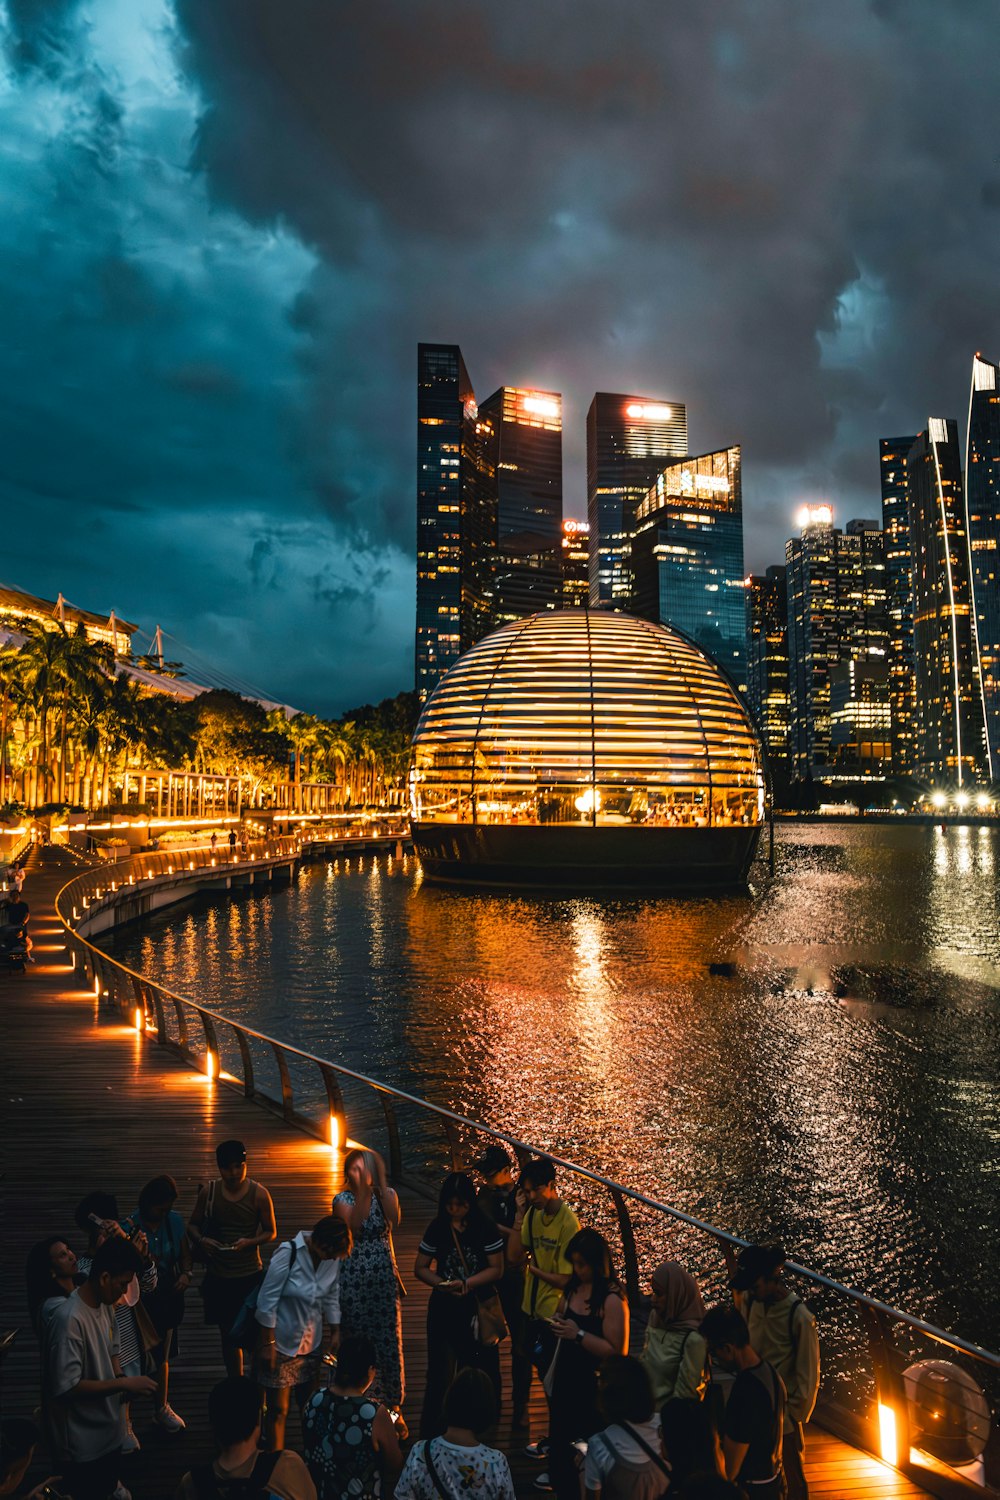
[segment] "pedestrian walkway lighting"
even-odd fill
[[[879,1402],[878,1411],[880,1454],[884,1462],[893,1466],[898,1466],[899,1459],[896,1412],[893,1407],[883,1402]]]

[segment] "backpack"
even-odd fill
[[[255,1500],[265,1494],[273,1471],[281,1455],[281,1451],[257,1454],[251,1475],[244,1478],[220,1479],[211,1463],[192,1467],[191,1475],[199,1500]]]
[[[601,1500],[660,1500],[670,1486],[670,1469],[663,1459],[647,1445],[628,1423],[618,1423],[649,1456],[640,1460],[629,1460],[622,1455],[611,1440],[606,1430],[597,1435],[615,1460],[613,1467],[601,1480]]]

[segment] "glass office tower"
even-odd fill
[[[636,508],[630,542],[632,586],[629,605],[636,615],[680,629],[697,642],[727,672],[742,691],[746,691],[746,639],[740,449],[738,445],[704,455],[688,457],[663,469]]]
[[[790,703],[786,567],[770,566],[764,575],[752,575],[746,580],[747,670],[748,697],[772,767],[776,771],[787,771],[789,755]]]
[[[981,688],[975,652],[968,540],[965,525],[965,509],[956,422],[932,417],[926,430],[919,434],[906,462],[913,572],[914,642],[916,723],[915,772],[924,777],[942,777],[958,787],[986,773],[987,762]]]
[[[417,576],[415,674],[417,692],[424,700],[447,669],[490,628],[492,571],[496,529],[495,500],[488,468],[488,448],[479,418],[473,389],[458,345],[418,344],[417,459]]]
[[[889,633],[888,652],[888,672],[892,742],[892,764],[895,775],[907,775],[913,772],[915,755],[915,688],[913,646],[913,585],[907,486],[907,457],[916,440],[916,435],[880,439],[880,475]]]
[[[496,545],[492,608],[494,624],[508,623],[544,609],[560,607],[562,588],[562,403],[560,394],[505,386],[486,399],[479,409],[496,517]]]
[[[655,398],[623,394],[596,393],[587,415],[588,520],[590,528],[590,606],[627,606],[632,589],[629,568],[629,541],[638,507],[668,460],[688,453],[686,410],[684,404]]]
[[[991,779],[1000,776],[1000,367],[976,354],[973,361],[966,449],[965,493],[975,629],[987,739],[988,773]]]

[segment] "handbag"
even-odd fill
[[[476,1289],[472,1289],[476,1302],[476,1310],[472,1319],[473,1338],[483,1347],[494,1347],[510,1336],[499,1295],[494,1289],[480,1294]],[[454,1242],[467,1278],[471,1274],[458,1236],[453,1227],[452,1232]]]
[[[557,1338],[552,1356],[547,1368],[541,1378],[543,1389],[547,1397],[551,1398],[555,1382],[555,1376],[558,1357],[564,1341]],[[561,1297],[557,1309],[557,1316],[564,1317],[567,1305],[566,1297]]]
[[[256,1338],[256,1320],[255,1316],[260,1292],[265,1280],[266,1272],[246,1297],[237,1314],[228,1335],[229,1339],[245,1348],[251,1348]],[[294,1241],[289,1241],[291,1254],[283,1285],[277,1301],[280,1302],[295,1264],[297,1253],[297,1246]]]

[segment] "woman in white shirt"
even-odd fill
[[[476,1500],[516,1500],[508,1461],[504,1454],[481,1443],[481,1434],[494,1424],[498,1412],[493,1382],[484,1371],[465,1366],[455,1377],[444,1396],[444,1417],[446,1428],[443,1435],[419,1442],[412,1448],[395,1489],[395,1500],[464,1500],[473,1494]]]
[[[272,1452],[283,1448],[290,1392],[294,1389],[299,1409],[319,1386],[322,1360],[338,1346],[340,1321],[339,1278],[341,1263],[351,1252],[351,1231],[341,1218],[330,1215],[320,1220],[310,1232],[300,1231],[292,1241],[281,1243],[273,1256],[258,1295],[255,1317],[260,1329],[257,1357],[257,1379],[266,1400],[266,1445]]]

